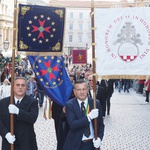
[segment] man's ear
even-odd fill
[[[75,96],[76,96],[76,92],[74,88],[73,91]]]

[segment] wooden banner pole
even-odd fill
[[[13,92],[14,88],[14,74],[15,66],[14,68],[15,64],[15,58],[16,42],[16,25],[17,9],[17,0],[14,0],[14,14],[13,29],[13,41],[12,56],[12,65],[11,80],[11,93],[10,100],[10,104],[13,104],[14,102],[14,96]],[[13,136],[14,134],[14,115],[12,114],[10,114],[10,131]],[[13,150],[14,150],[14,144],[11,144],[10,149]]]
[[[93,78],[93,86],[94,84],[93,89],[93,100],[94,110],[96,107],[96,70],[95,55],[95,33],[94,18],[94,0],[91,0],[91,26],[92,30],[91,28],[92,38],[92,64]],[[94,136],[96,140],[98,136],[97,122],[97,119],[94,119]],[[98,150],[96,147],[95,150]]]

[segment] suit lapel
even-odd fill
[[[25,95],[21,102],[19,106],[19,108],[23,108],[24,107],[29,103],[29,99],[26,98],[26,95]]]
[[[76,114],[78,118],[81,118],[82,117],[82,113],[78,102],[76,98],[75,97],[75,102],[73,104],[74,109]]]
[[[89,89],[89,97],[91,97],[92,99],[91,91]]]
[[[93,108],[93,99],[89,98],[88,97],[88,101],[90,108],[90,112]]]

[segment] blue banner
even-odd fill
[[[41,86],[44,90],[47,95],[54,101],[60,105],[63,107],[68,100],[71,94],[73,87],[73,86],[66,71],[64,63],[62,57],[52,56],[28,56],[28,58],[35,74],[38,82],[39,82]]]
[[[31,52],[41,52],[51,52],[56,54],[62,52],[63,42],[64,25],[65,19],[65,8],[53,7],[42,6],[34,5],[25,5],[19,4],[18,26],[18,51],[22,51]]]

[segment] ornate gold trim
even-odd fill
[[[24,6],[22,7],[21,8],[21,14],[24,16],[27,12],[28,11],[30,10],[30,7]]]
[[[52,46],[52,51],[56,51],[60,50],[60,42],[57,42],[55,46],[53,48]]]
[[[19,43],[19,48],[22,49],[28,49],[28,46],[27,45],[23,43],[24,42],[20,40]]]
[[[55,13],[59,15],[60,18],[64,18],[64,11],[60,9],[59,10],[55,10]]]

